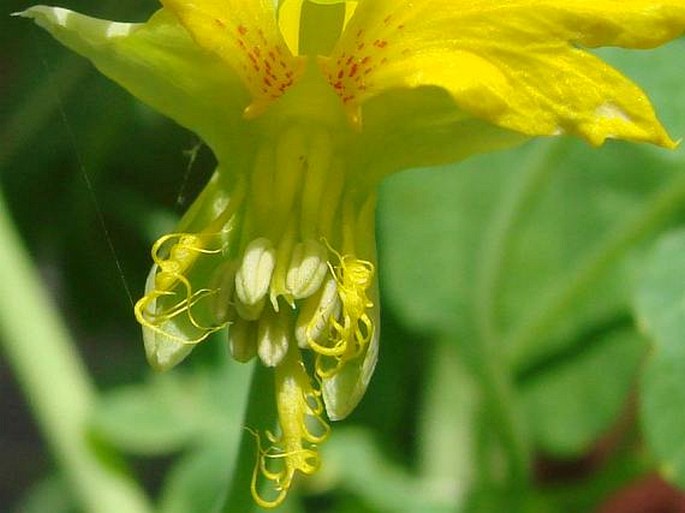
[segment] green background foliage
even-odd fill
[[[537,140],[519,148],[440,168],[411,170],[388,178],[381,191],[378,236],[383,315],[380,361],[365,400],[349,419],[337,424],[323,451],[324,467],[318,476],[300,483],[282,511],[381,512],[593,511],[616,493],[653,472],[685,487],[685,260],[685,153],[610,141],[600,150],[571,139]],[[253,367],[228,360],[223,335],[202,346],[178,370],[154,376],[144,362],[141,337],[130,304],[141,294],[149,263],[149,245],[172,226],[213,170],[213,156],[195,137],[135,101],[25,21],[4,16],[0,21],[0,166],[4,199],[35,267],[40,270],[42,293],[61,315],[99,391],[83,435],[98,461],[146,489],[159,512],[249,511],[254,506],[242,490],[252,474],[254,439],[241,427],[267,403],[256,384],[249,390]],[[1,474],[14,473],[15,480],[2,480],[0,502],[25,513],[85,511],[81,495],[65,473],[62,459],[48,456],[48,447],[35,448],[36,433],[20,400],[21,382],[10,378],[9,358],[0,357],[4,400]],[[682,72],[685,41],[647,52],[604,51],[600,54],[646,88],[674,139],[685,136],[685,90]],[[143,20],[156,8],[153,1],[63,1],[61,5],[111,19]],[[28,324],[41,321],[17,306],[24,287],[6,288],[2,318]],[[6,13],[29,6],[24,2],[8,0]],[[61,374],[42,376],[48,389]],[[70,397],[54,397],[54,403],[69,403]]]

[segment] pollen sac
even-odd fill
[[[313,240],[309,239],[296,245],[293,250],[289,267],[286,278],[286,285],[288,290],[294,299],[300,299],[309,297],[317,291],[328,271],[326,260],[327,252],[323,245]]]
[[[228,329],[228,337],[229,349],[233,358],[237,361],[244,363],[250,361],[257,353],[257,328],[256,323],[239,318],[235,322],[230,325]]]
[[[315,294],[304,301],[296,321],[295,334],[299,347],[305,349],[310,347],[310,340],[321,343],[324,338],[328,336],[329,320],[337,318],[340,314],[341,310],[341,305],[338,293],[336,281],[329,275],[325,282]]]
[[[212,298],[213,315],[222,322],[227,322],[231,320],[233,316],[233,311],[231,307],[231,302],[235,289],[235,285],[236,265],[234,261],[229,261],[220,266],[215,272],[212,284],[216,292]]]
[[[269,309],[260,317],[257,337],[257,351],[261,360],[266,367],[275,367],[280,364],[287,352],[289,343],[290,329],[288,316],[283,313],[276,313]]]
[[[276,253],[271,241],[265,238],[259,238],[252,241],[247,247],[240,267],[236,274],[235,283],[235,291],[237,299],[244,305],[249,307],[257,305],[264,300],[269,288],[276,261]]]

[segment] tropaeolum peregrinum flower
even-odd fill
[[[38,6],[23,12],[147,104],[199,134],[218,157],[217,172],[172,233],[159,239],[152,249],[153,264],[144,295],[134,310],[142,326],[148,360],[157,369],[171,368],[208,335],[227,327],[231,355],[243,362],[258,356],[263,364],[274,369],[279,430],[258,439],[259,454],[252,485],[254,498],[262,506],[275,506],[284,499],[296,472],[311,474],[319,467],[318,445],[328,436],[327,419],[340,420],[353,410],[366,390],[378,355],[379,317],[374,230],[375,191],[382,177],[405,168],[457,161],[475,153],[513,145],[533,136],[576,135],[597,146],[610,137],[674,147],[642,90],[585,49],[604,45],[650,49],[680,35],[685,27],[684,0],[336,0],[162,0],[163,7],[145,23],[117,23],[90,18],[61,8]]]

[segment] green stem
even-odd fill
[[[243,432],[235,467],[227,494],[227,498],[223,509],[223,513],[248,513],[257,509],[251,494],[251,482],[258,455],[256,439],[250,430],[271,429],[276,423],[276,413],[273,378],[273,369],[269,369],[259,363],[255,365],[245,418],[245,428]]]
[[[530,476],[531,454],[525,423],[521,416],[513,384],[513,377],[500,349],[501,337],[497,317],[497,298],[515,230],[532,204],[532,200],[553,168],[551,164],[566,147],[566,143],[556,143],[550,146],[542,146],[532,157],[525,167],[524,175],[509,189],[494,213],[483,243],[477,277],[476,292],[476,314],[479,342],[469,347],[475,372],[481,384],[487,406],[508,458],[510,482],[514,488],[523,489],[528,488]]]
[[[87,436],[87,423],[96,399],[96,393],[71,339],[49,298],[49,294],[30,264],[30,260],[10,222],[4,199],[0,194],[0,282],[5,293],[0,294],[0,338],[9,361],[33,411],[41,429],[83,510],[94,513],[146,513],[152,511],[147,498],[134,482],[99,459],[94,448],[89,445]]]
[[[520,497],[530,487],[531,449],[522,410],[519,406],[519,400],[515,393],[512,377],[502,358],[482,348],[475,349],[476,346],[484,346],[476,342],[471,350],[470,359],[475,376],[480,386],[492,426],[500,441],[507,459],[506,477],[507,481],[506,487],[519,492]],[[516,512],[516,507],[511,510]]]
[[[476,431],[476,397],[473,381],[465,370],[456,346],[452,340],[439,339],[433,346],[427,384],[424,388],[421,407],[421,414],[418,418],[419,439],[419,467],[421,479],[431,491],[431,498],[437,502],[451,504],[453,510],[463,503],[469,489],[477,477],[473,469],[478,462],[475,452],[474,436],[482,434],[480,430]]]
[[[569,143],[563,139],[558,139],[553,142],[545,144],[541,143],[523,166],[522,177],[514,179],[512,186],[507,188],[497,207],[487,228],[480,251],[476,280],[476,315],[479,333],[483,340],[488,340],[492,344],[502,339],[497,319],[498,305],[497,300],[501,288],[501,284],[515,237],[516,230],[530,209],[537,194],[555,168],[554,162],[558,161],[560,154],[566,151]]]
[[[539,341],[564,314],[577,298],[590,289],[607,269],[611,265],[624,254],[626,250],[664,224],[673,212],[682,207],[685,196],[685,174],[681,174],[665,186],[651,198],[640,212],[629,220],[593,252],[584,259],[568,281],[556,288],[540,302],[529,317],[519,324],[518,328],[511,333],[503,343],[503,347],[511,348],[512,368],[520,368],[524,361],[535,354]]]

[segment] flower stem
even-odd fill
[[[650,198],[643,209],[630,219],[602,244],[585,258],[567,281],[551,291],[538,305],[529,317],[518,325],[502,344],[511,350],[510,360],[512,368],[520,368],[524,360],[539,352],[538,345],[540,338],[558,321],[577,298],[588,290],[605,271],[632,246],[666,222],[671,214],[682,207],[685,196],[685,174],[681,173]]]
[[[49,294],[41,283],[10,221],[4,198],[0,195],[0,280],[4,291],[0,296],[0,338],[9,361],[33,411],[41,429],[83,510],[94,513],[149,513],[151,508],[142,490],[126,476],[103,461],[89,444],[86,434],[87,422],[96,398],[96,393],[65,326],[48,298]]]
[[[497,300],[508,257],[511,253],[511,249],[516,229],[527,213],[537,193],[545,183],[550,174],[555,168],[553,164],[568,147],[568,142],[563,139],[558,139],[550,143],[539,145],[524,165],[521,178],[514,179],[513,186],[506,189],[504,196],[500,201],[487,228],[481,248],[476,280],[476,307],[477,325],[481,339],[493,341],[501,341],[501,335],[496,316],[498,309]]]
[[[507,459],[507,463],[504,486],[522,497],[530,485],[531,451],[522,409],[514,389],[512,376],[505,364],[504,360],[488,348],[482,342],[474,344],[470,351],[469,360],[483,396],[485,406],[487,410],[487,417],[499,439]],[[515,507],[510,511],[518,511]]]
[[[508,458],[510,485],[515,489],[525,489],[529,485],[531,460],[528,438],[513,384],[513,377],[501,350],[501,335],[496,316],[498,291],[500,287],[515,229],[524,217],[531,202],[553,168],[551,164],[566,147],[565,143],[542,146],[534,153],[524,169],[524,175],[515,182],[515,186],[508,189],[494,214],[485,236],[480,254],[476,288],[476,321],[480,342],[469,346],[471,360],[482,389],[490,415]]]
[[[254,432],[265,427],[271,429],[276,423],[276,409],[274,405],[275,399],[273,395],[273,370],[257,363],[253,372],[245,419],[245,425],[239,447],[236,462],[223,510],[224,513],[232,513],[236,512],[247,513],[258,509],[251,494],[251,482],[253,475],[253,471],[258,460],[257,443]]]

